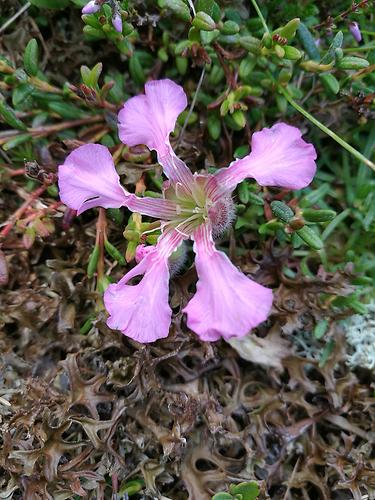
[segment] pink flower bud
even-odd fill
[[[100,5],[97,4],[95,0],[91,0],[83,7],[82,12],[82,14],[92,14],[98,12],[100,9]]]
[[[359,25],[357,22],[350,22],[349,25],[349,30],[356,41],[359,42],[362,40],[362,37]]]
[[[112,21],[113,26],[117,32],[122,33],[122,19],[120,14],[118,13],[117,13],[113,16]]]

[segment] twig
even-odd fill
[[[252,3],[263,26],[266,33],[268,33],[270,32],[266,22],[260,9],[258,5],[257,4],[256,0],[251,0],[251,4]]]
[[[97,122],[104,121],[104,117],[101,115],[95,115],[83,119],[66,121],[62,123],[28,129],[28,133],[29,133],[34,137],[43,137],[53,133],[61,131],[66,129]],[[11,139],[25,133],[24,131],[15,133],[12,134],[12,131],[6,131],[0,134],[0,145],[4,144]]]
[[[104,277],[104,241],[106,238],[106,230],[107,226],[106,215],[106,210],[103,208],[99,208],[99,215],[96,226],[96,243],[99,247],[99,257],[97,267],[97,273],[98,281]]]
[[[375,164],[358,151],[330,129],[323,124],[295,102],[291,95],[282,87],[282,86],[278,85],[279,90],[293,107],[304,116],[312,123],[332,138],[351,154],[359,160],[364,163],[368,166],[375,171]]]
[[[0,27],[0,33],[1,33],[17,19],[23,13],[31,6],[31,2],[27,2],[24,6],[9,19]]]
[[[35,190],[29,197],[11,216],[3,228],[0,232],[0,242],[6,238],[16,222],[23,214],[32,203],[47,189],[48,185],[44,184]]]
[[[205,72],[205,66],[203,66],[203,67],[199,81],[188,113],[187,115],[180,134],[177,143],[176,147],[178,147],[181,142],[182,139],[187,125],[193,110],[204,78]]]

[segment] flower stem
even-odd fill
[[[278,86],[279,90],[293,107],[304,116],[311,122],[333,139],[356,158],[368,166],[375,171],[375,164],[371,161],[331,130],[315,118],[303,108],[298,104],[293,99],[286,89],[279,85]]]
[[[251,4],[252,3],[263,26],[266,33],[268,33],[270,32],[264,17],[256,1],[257,0],[251,0]]]

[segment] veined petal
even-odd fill
[[[169,140],[169,135],[174,130],[177,118],[187,105],[186,95],[182,87],[168,79],[147,82],[145,86],[145,95],[138,95],[128,100],[124,105],[118,116],[119,120],[119,136],[122,142],[130,146],[146,144],[149,149],[157,151],[159,161],[163,167],[167,176],[174,182],[179,182],[183,179],[191,179],[192,175],[187,166],[173,154]]]
[[[204,341],[214,341],[222,337],[226,339],[233,337],[241,337],[249,333],[251,329],[267,319],[272,305],[272,291],[248,278],[234,266],[223,252],[216,250],[211,234],[211,228],[207,225],[201,225],[194,234],[194,250],[196,254],[196,267],[198,275],[197,291],[184,310],[187,315],[187,325],[193,331]]]
[[[112,157],[108,149],[104,146],[97,144],[87,144],[79,147],[69,154],[63,165],[60,165],[58,169],[58,182],[61,200],[66,205],[78,211],[78,215],[90,208],[100,206],[106,208],[118,208],[124,205],[128,194],[120,184],[120,180],[115,168]]]
[[[58,170],[58,181],[61,200],[68,206],[78,211],[78,215],[88,209],[100,206],[106,208],[118,208],[126,205],[130,210],[159,219],[168,220],[174,219],[178,208],[173,201],[148,197],[142,198],[127,192],[120,184],[119,176],[116,171],[112,157],[107,148],[98,144],[88,144],[78,148],[68,155],[64,163]]]
[[[149,343],[168,336],[172,312],[168,302],[169,288],[169,276],[168,257],[181,243],[182,239],[178,233],[171,231],[161,236],[156,247],[151,252],[147,253],[143,260],[138,264],[117,283],[109,286],[104,295],[105,306],[110,315],[107,324],[110,328],[119,330],[125,335],[141,343]],[[127,284],[134,276],[144,275],[141,281],[136,285]]]
[[[133,146],[141,144],[146,144],[150,149],[157,150],[159,155],[164,156],[169,150],[169,135],[174,130],[176,121],[179,114],[184,110],[187,105],[187,99],[182,87],[168,79],[157,80],[146,83],[145,88],[145,95],[139,95],[127,100],[119,114],[119,137],[126,145]]]
[[[250,154],[242,159],[235,161],[228,167],[219,171],[215,176],[220,192],[233,190],[237,184],[248,177],[255,178],[258,183],[263,186],[276,186],[291,189],[300,189],[306,187],[312,180],[316,172],[316,152],[314,146],[304,141],[301,136],[301,132],[298,128],[282,123],[278,123],[270,128],[265,128],[259,132],[254,133],[252,139],[252,150]]]
[[[154,218],[167,221],[175,219],[178,214],[178,208],[175,202],[159,198],[145,197],[142,198],[130,193],[129,193],[126,200],[124,204],[128,209],[134,212],[138,212],[143,215],[147,215]]]

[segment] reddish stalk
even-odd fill
[[[96,226],[96,243],[99,247],[99,257],[97,267],[97,276],[99,282],[103,278],[104,274],[104,241],[106,237],[106,231],[107,225],[106,216],[106,212],[104,208],[99,208],[99,215],[98,220]]]
[[[25,212],[30,205],[46,190],[48,186],[44,184],[35,190],[30,196],[12,215],[3,228],[0,232],[0,242],[6,238],[16,222]]]

